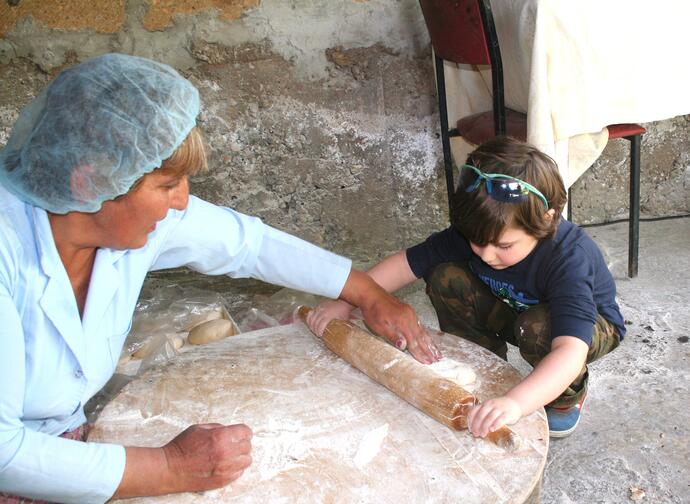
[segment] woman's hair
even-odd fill
[[[193,175],[207,171],[208,167],[205,143],[201,132],[197,126],[195,126],[172,155],[163,161],[159,169],[164,171],[168,174],[176,176],[180,178]]]
[[[485,180],[478,188],[470,192],[466,192],[468,178],[473,176],[470,170],[461,168],[460,181],[453,197],[451,218],[452,224],[467,240],[480,246],[497,242],[504,231],[508,226],[518,227],[538,239],[550,238],[555,235],[563,208],[567,200],[567,194],[556,164],[554,160],[531,145],[509,137],[497,137],[482,144],[467,157],[466,164],[473,166],[485,173],[504,174],[521,180],[530,184],[540,191],[548,201],[549,208],[556,211],[552,219],[547,219],[545,215],[547,211],[542,200],[537,195],[530,193],[526,200],[518,203],[496,201],[487,193]]]

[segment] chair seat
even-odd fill
[[[639,135],[646,133],[646,129],[637,124],[615,124],[607,126],[609,138],[622,138],[630,136]]]
[[[467,116],[457,121],[457,130],[462,137],[469,142],[475,145],[479,145],[496,136],[492,110]],[[527,125],[527,115],[510,109],[506,109],[506,134],[511,137],[524,141],[526,141]]]

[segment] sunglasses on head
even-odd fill
[[[548,210],[549,208],[547,200],[541,192],[529,183],[513,177],[504,174],[484,173],[477,168],[467,164],[460,166],[461,176],[461,182],[465,192],[472,192],[478,189],[482,182],[484,181],[487,193],[496,201],[510,203],[520,203],[528,199],[530,193],[538,196]],[[469,177],[464,177],[463,169],[471,170]]]

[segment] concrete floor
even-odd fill
[[[641,223],[640,272],[636,279],[627,279],[627,223],[614,224],[586,229],[603,251],[617,282],[619,302],[628,330],[626,338],[616,351],[591,366],[590,391],[580,425],[572,437],[552,441],[545,471],[541,497],[544,504],[581,504],[638,502],[682,504],[690,502],[690,355],[690,218]],[[220,292],[226,299],[231,313],[240,313],[245,307],[265,304],[277,288],[251,281],[231,281],[178,273],[174,281]],[[434,312],[423,291],[423,282],[418,282],[401,293],[401,297],[416,308],[423,323],[430,327],[438,328]],[[524,374],[530,369],[512,349],[508,360]],[[168,283],[172,277],[157,273],[149,282],[149,286]]]

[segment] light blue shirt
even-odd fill
[[[57,436],[86,422],[82,406],[109,380],[115,369],[147,271],[184,266],[206,274],[249,277],[334,298],[340,294],[351,268],[351,261],[263,224],[261,220],[191,197],[186,211],[171,210],[150,236],[144,248],[125,251],[98,249],[82,318],[80,318],[72,287],[57,252],[46,211],[23,203],[0,187],[0,491],[60,502],[104,502],[112,496],[123,476],[126,450],[120,445],[71,441]]]

